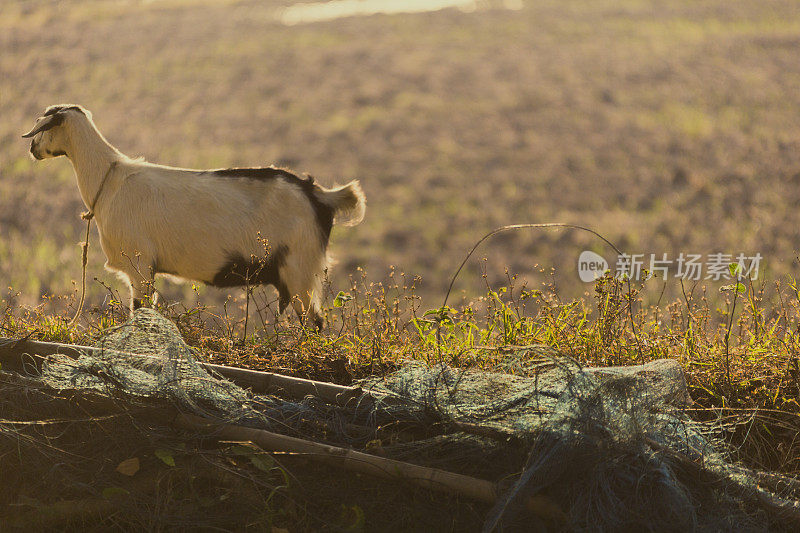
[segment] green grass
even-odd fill
[[[527,363],[543,345],[589,366],[632,365],[666,357],[678,360],[684,368],[695,405],[691,412],[700,419],[731,417],[739,422],[728,436],[737,446],[740,459],[756,467],[796,474],[800,471],[800,450],[795,439],[800,423],[800,290],[792,280],[778,290],[777,303],[765,300],[766,287],[751,282],[742,284],[741,292],[725,291],[726,304],[721,308],[710,308],[707,293],[688,289],[684,300],[649,307],[645,303],[646,292],[659,289],[657,281],[629,284],[608,277],[596,283],[592,299],[563,301],[553,287],[529,288],[510,275],[505,286],[487,286],[486,295],[455,307],[429,309],[421,305],[415,286],[421,282],[392,272],[389,283],[371,282],[364,273],[351,280],[350,290],[330,294],[325,308],[326,328],[322,333],[305,330],[298,321],[275,318],[274,297],[259,288],[253,293],[245,336],[244,301],[231,299],[220,307],[198,306],[189,308],[176,302],[160,309],[177,324],[187,342],[209,361],[347,384],[369,375],[383,375],[412,360],[511,373],[530,373]],[[0,329],[8,337],[24,336],[62,342],[90,343],[106,328],[127,320],[128,310],[113,298],[109,305],[89,309],[79,326],[67,326],[75,298],[61,298],[34,309],[22,307],[7,298]]]

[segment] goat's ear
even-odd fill
[[[63,122],[64,115],[60,113],[56,113],[52,115],[40,117],[32,130],[21,136],[24,138],[32,137],[39,133],[50,129],[59,125]]]

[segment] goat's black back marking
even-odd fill
[[[270,167],[264,168],[231,168],[214,170],[209,172],[217,176],[223,177],[244,178],[262,180],[266,180],[284,177],[295,178],[300,179],[289,171],[282,169]]]
[[[331,207],[321,202],[315,193],[319,188],[314,182],[314,178],[310,176],[304,179],[285,169],[269,167],[265,168],[235,168],[214,170],[208,172],[220,177],[244,178],[260,180],[282,179],[299,187],[304,193],[313,207],[316,219],[323,238],[323,246],[327,246],[333,224],[334,211]]]
[[[246,258],[239,254],[231,254],[227,263],[223,266],[210,283],[212,286],[224,288],[252,285],[272,284],[278,289],[282,302],[284,298],[284,293],[288,293],[285,283],[280,279],[279,271],[285,264],[289,248],[285,245],[281,245],[270,251],[265,258]]]

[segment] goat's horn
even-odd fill
[[[63,122],[63,116],[57,113],[53,115],[42,117],[38,120],[36,125],[27,133],[21,136],[24,138],[32,137],[40,132],[45,131],[57,126]]]

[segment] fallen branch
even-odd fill
[[[175,422],[178,427],[211,434],[216,438],[238,441],[250,441],[269,452],[289,452],[324,464],[390,480],[405,481],[424,489],[456,495],[490,504],[494,504],[502,488],[495,483],[485,480],[451,472],[371,455],[353,450],[300,439],[262,430],[227,424],[211,422],[207,419],[182,413]],[[525,498],[525,509],[541,519],[555,530],[562,530],[567,522],[567,517],[559,505],[545,494],[533,494]]]
[[[240,441],[250,441],[267,451],[276,451],[300,454],[312,460],[353,471],[388,479],[403,480],[430,490],[452,493],[487,503],[494,503],[497,496],[497,488],[495,483],[459,474],[371,455],[353,450],[319,443],[262,430],[228,424],[216,423],[195,415],[181,414],[176,419],[176,425],[182,428],[211,434],[217,438]]]

